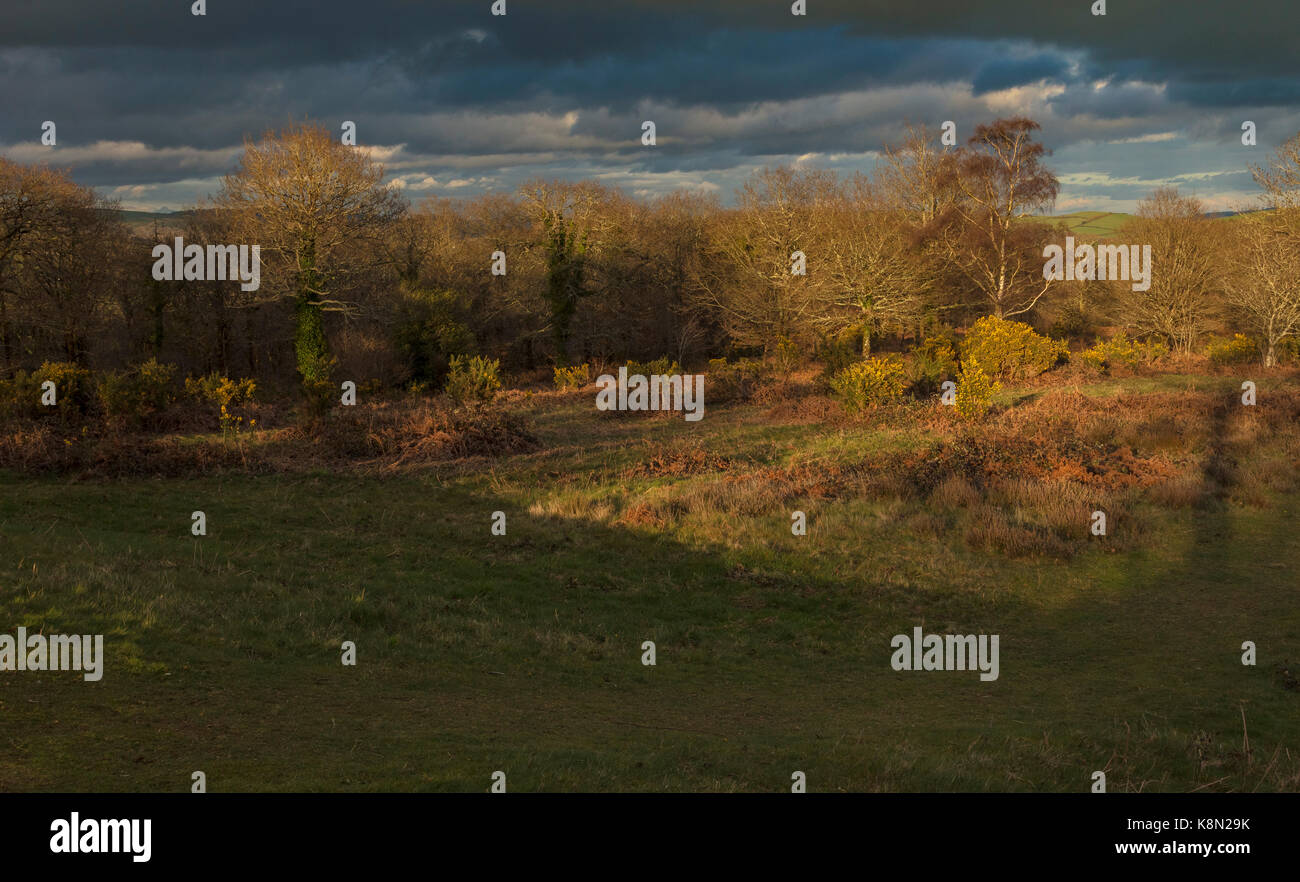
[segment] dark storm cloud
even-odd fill
[[[1001,112],[1031,111],[1044,117],[1044,140],[1068,157],[1074,145],[1177,131],[1227,148],[1241,119],[1260,117],[1261,130],[1284,138],[1300,103],[1300,54],[1293,51],[1294,3],[1265,0],[1166,3],[1111,0],[1106,17],[1091,15],[1091,0],[809,0],[807,17],[792,17],[787,0],[509,0],[506,18],[490,15],[491,0],[280,0],[208,0],[206,17],[191,16],[189,0],[55,0],[0,5],[0,150],[28,162],[43,119],[57,120],[61,141],[50,157],[87,183],[131,192],[172,181],[168,198],[207,187],[228,169],[241,139],[294,120],[315,119],[335,130],[344,119],[357,121],[363,143],[383,146],[389,166],[407,184],[467,193],[557,169],[593,175],[659,176],[667,185],[711,173],[728,180],[761,160],[832,154],[860,155],[898,137],[902,123],[955,120],[962,131]],[[640,122],[647,117],[659,124],[660,144],[650,153],[638,143]],[[1188,153],[1189,173],[1206,173],[1228,154]]]
[[[1297,14],[1292,0],[1182,0],[1175,2],[1111,1],[1107,16],[1092,16],[1089,0],[925,0],[813,0],[807,17],[793,17],[785,0],[618,0],[510,0],[508,17],[490,16],[490,0],[372,0],[363,4],[350,0],[211,0],[206,18],[193,17],[185,0],[140,0],[120,4],[91,0],[55,0],[0,7],[0,46],[178,49],[203,53],[235,52],[221,68],[242,70],[345,61],[391,54],[413,61],[416,74],[432,75],[465,66],[487,68],[499,63],[552,66],[600,57],[628,62],[671,59],[677,46],[690,53],[717,35],[739,30],[765,30],[781,39],[795,39],[801,31],[842,28],[856,36],[1015,40],[1083,49],[1101,65],[1129,66],[1138,58],[1156,76],[1215,74],[1228,78],[1250,74],[1271,76],[1300,74],[1300,53],[1293,51]],[[747,68],[779,64],[809,49],[791,41],[785,45],[755,44]],[[491,32],[492,42],[476,51],[455,36],[472,28]],[[872,63],[871,54],[863,52],[858,65]]]
[[[1105,66],[1143,58],[1153,72],[1163,75],[1198,70],[1232,77],[1248,74],[1300,74],[1300,54],[1295,51],[1297,12],[1294,0],[1108,0],[1106,16],[1091,15],[1092,0],[926,0],[919,2],[883,0],[810,0],[808,22],[839,21],[858,33],[876,36],[944,36],[990,40],[1025,39],[1039,44],[1084,49]],[[789,3],[718,0],[712,6],[757,26],[782,27],[788,16]],[[696,5],[694,0],[657,0],[656,7],[684,12]]]
[[[873,35],[951,36],[990,39],[1025,38],[1036,42],[1089,48],[1101,57],[1158,59],[1181,67],[1198,64],[1227,71],[1295,72],[1300,66],[1293,45],[1296,12],[1292,0],[1181,0],[1174,2],[1111,0],[1106,17],[1091,16],[1091,0],[925,0],[810,0],[808,17],[794,18],[783,0],[628,0],[510,0],[507,20],[489,16],[490,0],[372,0],[363,4],[350,0],[209,0],[206,21],[192,17],[186,0],[135,0],[129,3],[106,3],[101,0],[51,0],[0,7],[0,45],[197,48],[243,46],[262,41],[291,53],[307,46],[334,54],[415,45],[425,36],[509,21],[503,38],[516,58],[555,59],[626,51],[686,34],[729,27],[756,27],[777,30],[843,25]]]
[[[1030,57],[1021,59],[996,59],[983,66],[976,74],[972,83],[975,95],[1035,83],[1041,80],[1062,81],[1068,77],[1069,62],[1059,54],[1038,53]]]
[[[1300,78],[1290,78],[1266,77],[1234,82],[1221,81],[1209,82],[1175,82],[1170,85],[1169,98],[1194,106],[1213,107],[1264,106],[1283,106],[1300,104]]]

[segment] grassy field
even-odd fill
[[[1087,211],[1053,216],[1049,220],[1065,222],[1071,233],[1082,236],[1108,238],[1118,234],[1128,222],[1134,218],[1132,214],[1112,212]]]
[[[1083,211],[1051,216],[1046,220],[1064,222],[1071,233],[1082,237],[1110,239],[1120,235],[1128,224],[1137,218],[1135,214],[1118,212]],[[1212,223],[1239,223],[1241,218],[1247,217],[1248,213],[1221,212],[1208,214],[1208,220]]]
[[[486,791],[494,770],[506,771],[510,791],[789,791],[792,771],[806,772],[809,791],[1089,790],[1093,771],[1105,769],[1109,791],[1263,791],[1300,789],[1300,586],[1300,489],[1286,479],[1241,500],[1227,487],[1195,504],[1158,505],[1133,495],[1109,537],[1090,537],[1084,521],[1072,553],[1011,555],[969,541],[974,523],[996,499],[941,504],[937,495],[776,489],[770,474],[815,476],[892,456],[923,456],[938,436],[929,422],[812,422],[752,404],[710,407],[704,421],[595,413],[589,394],[517,396],[513,400],[535,423],[539,452],[408,470],[98,479],[0,474],[1,629],[105,634],[105,677],[89,684],[77,673],[0,673],[0,790],[185,791],[201,769],[211,791]],[[916,626],[938,633],[1000,634],[1000,678],[984,683],[975,672],[894,672],[889,639]],[[1233,388],[1233,379],[1167,375],[1082,386],[1078,394],[1104,399]],[[1225,481],[1220,461],[1267,454],[1266,443],[1211,439],[1203,479]],[[1032,406],[1041,389],[1005,392],[1008,410]],[[808,535],[792,536],[790,511],[807,511]],[[206,511],[208,536],[191,536],[191,511]],[[340,664],[342,641],[356,641],[357,666]],[[1244,640],[1260,647],[1257,666],[1241,664]],[[641,664],[642,641],[656,641],[657,665]],[[506,512],[507,535],[491,535],[492,512]]]

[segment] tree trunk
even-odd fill
[[[315,242],[308,242],[300,250],[298,261],[297,295],[295,306],[296,329],[295,336],[295,352],[298,371],[308,392],[329,379],[329,354],[324,328],[323,313],[316,290],[318,278],[315,268]]]
[[[328,379],[328,353],[323,324],[323,314],[318,303],[307,295],[299,295],[295,309],[296,316],[295,351],[298,371],[305,385],[320,382]]]

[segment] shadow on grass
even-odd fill
[[[1251,516],[1246,533],[1221,497],[1235,477],[1226,406],[1217,410],[1202,479],[1212,503],[1178,516],[1150,552],[1109,555],[1101,548],[1069,564],[980,560],[977,576],[1003,582],[978,593],[954,589],[965,574],[930,571],[922,583],[902,578],[864,522],[856,547],[795,551],[768,545],[763,518],[737,518],[731,543],[586,518],[532,516],[525,493],[500,493],[485,479],[310,477],[68,485],[7,479],[0,500],[0,557],[20,561],[4,618],[79,631],[116,618],[140,622],[133,648],[151,668],[124,670],[122,648],[110,646],[105,680],[92,686],[64,673],[5,675],[0,696],[14,748],[0,760],[0,784],[7,789],[168,790],[188,788],[191,770],[204,770],[213,790],[485,790],[495,769],[506,770],[512,790],[784,790],[797,769],[815,790],[1086,790],[1094,770],[1105,770],[1110,790],[1281,789],[1295,782],[1295,694],[1279,688],[1266,667],[1297,629],[1293,585],[1259,576],[1263,566],[1300,561],[1293,519],[1272,511]],[[974,672],[894,672],[889,638],[919,625],[929,633],[999,633],[1001,677],[983,683]],[[188,513],[206,508],[213,532],[201,541],[188,536]],[[833,562],[825,567],[813,554],[871,560],[865,579]],[[1249,638],[1260,646],[1260,667],[1241,666],[1239,645]],[[357,645],[356,667],[339,663],[344,639]],[[506,536],[490,532],[495,511],[506,512]],[[1244,707],[1252,749],[1238,737]],[[655,643],[656,664],[645,666],[646,640]]]

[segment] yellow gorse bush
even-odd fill
[[[558,366],[554,367],[554,383],[558,390],[572,389],[576,390],[585,387],[590,381],[590,366],[586,364],[582,364],[567,368]]]
[[[973,358],[990,377],[1002,377],[1010,379],[1023,379],[1036,376],[1068,358],[1069,352],[1066,342],[1039,335],[1026,323],[987,316],[976,321],[961,344],[962,361]]]
[[[175,365],[160,363],[155,357],[126,371],[112,371],[101,374],[98,379],[98,394],[105,413],[111,417],[119,417],[137,421],[168,406],[173,399],[172,379],[176,370]]]
[[[710,399],[716,402],[740,400],[747,400],[758,388],[763,379],[766,367],[762,361],[757,359],[741,359],[731,363],[725,357],[709,359],[706,377],[706,387]]]
[[[458,405],[469,403],[489,404],[502,386],[499,374],[500,365],[499,360],[489,360],[480,356],[468,357],[457,355],[450,358],[450,367],[445,390],[449,397]]]
[[[1000,385],[989,377],[978,360],[971,358],[965,358],[959,370],[955,406],[958,416],[967,421],[976,421],[982,419],[990,409],[993,395],[1000,390]]]
[[[896,357],[874,358],[852,364],[837,373],[830,381],[831,390],[849,412],[858,412],[902,397],[906,382],[904,366]]]
[[[1247,362],[1259,357],[1260,349],[1256,341],[1245,335],[1237,333],[1230,339],[1211,341],[1206,350],[1206,354],[1213,363],[1217,365],[1235,364]]]
[[[237,406],[249,403],[253,400],[256,390],[256,383],[251,379],[234,380],[215,372],[201,378],[187,378],[185,384],[186,393],[194,397],[209,401],[217,405],[223,433],[238,433],[246,424],[245,417],[232,409]],[[256,422],[249,420],[247,426],[251,429]]]
[[[677,361],[666,356],[648,362],[628,361],[626,367],[628,376],[642,375],[647,377],[655,375],[672,375],[681,373],[681,368]]]
[[[1080,353],[1079,357],[1085,365],[1099,371],[1104,371],[1116,366],[1132,368],[1142,364],[1150,364],[1168,355],[1169,350],[1167,345],[1160,341],[1146,342],[1131,340],[1122,332],[1108,341],[1099,341],[1091,348]]]

